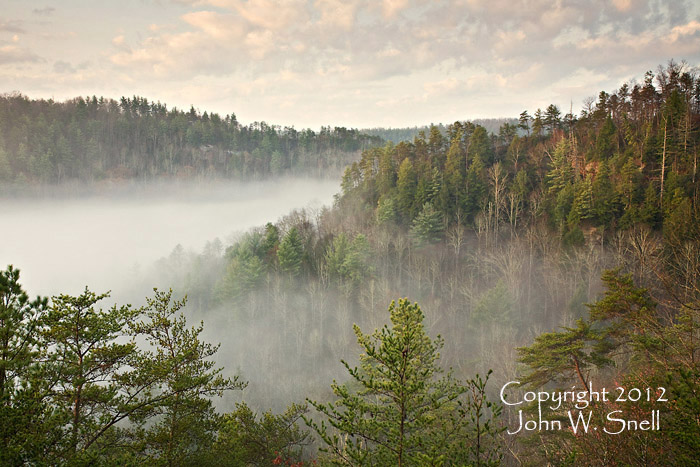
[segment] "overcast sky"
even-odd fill
[[[584,99],[619,85],[673,59],[700,66],[700,1],[611,0],[575,1],[523,0],[469,0],[457,1],[415,0],[68,0],[54,1],[0,0],[0,92],[19,91],[33,98],[67,99],[80,95],[138,95],[179,107],[235,114],[242,123],[257,121],[317,129],[322,125],[357,127],[389,126],[400,127],[484,117],[514,116],[555,102],[567,113],[571,102],[577,114]]]

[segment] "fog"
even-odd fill
[[[284,179],[259,182],[154,183],[146,186],[133,184],[97,190],[55,190],[47,196],[20,197],[0,199],[0,215],[4,224],[0,246],[0,262],[3,268],[10,263],[21,270],[21,282],[30,295],[79,294],[86,286],[97,292],[112,290],[112,298],[124,297],[135,285],[146,291],[158,284],[135,283],[149,280],[144,272],[153,266],[155,260],[168,255],[179,244],[186,250],[201,251],[205,244],[218,238],[226,246],[237,233],[274,221],[296,208],[330,204],[339,187],[337,181],[310,179]]]
[[[403,295],[421,304],[429,334],[446,338],[441,363],[463,379],[493,367],[494,388],[516,376],[516,347],[526,345],[540,332],[573,323],[596,296],[600,271],[617,257],[599,247],[571,255],[567,263],[557,260],[555,240],[548,231],[532,226],[522,237],[504,238],[501,244],[489,243],[473,232],[433,246],[415,246],[408,234],[394,226],[376,226],[351,210],[320,210],[321,205],[330,204],[339,188],[337,181],[288,179],[262,182],[130,185],[107,189],[78,190],[80,195],[58,190],[51,196],[26,196],[0,202],[5,227],[0,248],[0,261],[22,269],[21,283],[31,295],[78,294],[87,286],[94,292],[112,291],[109,302],[141,306],[154,288],[172,288],[176,297],[189,296],[185,315],[191,325],[204,320],[203,340],[221,346],[215,360],[225,376],[238,375],[250,384],[245,391],[235,391],[214,402],[221,412],[232,411],[236,401],[244,400],[256,410],[282,411],[288,404],[309,399],[331,400],[330,383],[347,381],[348,375],[340,360],[356,365],[359,353],[353,322],[367,334],[388,322],[387,305]],[[249,243],[267,222],[276,222],[281,238],[294,226],[305,240],[308,270],[294,277],[272,265],[259,275],[240,258],[222,254],[226,246]],[[365,256],[359,256],[357,279],[330,275],[326,259],[334,237],[346,232],[351,242],[364,230],[370,239]]]

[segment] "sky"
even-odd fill
[[[524,109],[531,113],[554,102],[566,113],[570,107],[578,114],[586,98],[595,97],[600,90],[612,91],[673,59],[695,67],[700,65],[700,2],[680,0],[463,0],[459,1],[421,0],[69,0],[56,1],[0,0],[0,93],[19,92],[33,98],[67,99],[94,95],[115,98],[137,95],[175,107],[235,115],[244,124],[256,121],[316,130],[323,125],[354,127],[401,127],[479,118],[517,117]]]

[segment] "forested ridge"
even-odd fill
[[[81,461],[210,463],[214,465],[260,465],[315,461],[335,465],[697,465],[700,437],[700,257],[697,156],[700,139],[700,80],[695,69],[672,62],[587,103],[580,115],[564,115],[556,105],[523,112],[517,124],[504,123],[496,135],[471,122],[456,122],[442,131],[435,126],[410,141],[367,149],[345,172],[335,206],[320,210],[302,209],[245,234],[230,246],[214,240],[200,253],[177,248],[157,265],[163,281],[188,298],[186,316],[227,332],[220,349],[229,368],[241,368],[240,380],[213,372],[213,363],[198,368],[197,384],[185,400],[201,414],[194,420],[176,412],[180,380],[163,370],[176,362],[165,354],[110,345],[122,369],[105,376],[115,391],[76,429],[76,385],[70,373],[55,373],[57,388],[41,399],[41,383],[30,375],[53,370],[62,334],[50,333],[52,320],[62,324],[79,299],[87,302],[100,296],[58,297],[50,302],[11,304],[18,286],[2,288],[4,317],[25,309],[8,342],[30,342],[13,362],[13,384],[3,390],[4,408],[23,427],[28,406],[37,408],[46,438],[28,436],[21,446],[10,430],[2,433],[14,459],[48,459],[56,463]],[[591,404],[593,432],[523,430],[513,436],[521,416],[537,419],[537,406],[503,407],[497,392],[508,381],[521,381],[510,393],[521,398],[525,390],[559,391],[594,387],[637,389],[650,397]],[[104,340],[111,343],[120,326],[163,347],[156,321],[172,327],[183,304],[158,291],[143,309],[113,309]],[[247,403],[219,416],[197,388],[204,387],[212,394],[241,386]],[[660,430],[625,429],[612,436],[620,424],[604,417],[616,409],[627,419],[642,420],[658,409]],[[104,425],[117,412],[132,425]],[[142,407],[128,398],[142,384]],[[197,427],[191,439],[177,429],[185,424]],[[565,421],[567,405],[547,414]],[[202,361],[214,358],[213,348],[201,348]],[[18,281],[8,268],[3,283]],[[196,327],[180,345],[200,335]],[[139,371],[127,372],[129,357]],[[162,391],[164,399],[143,398]]]
[[[447,126],[441,123],[434,125],[430,125],[401,128],[388,128],[378,127],[361,129],[361,132],[370,135],[380,137],[385,140],[397,144],[403,141],[407,142],[411,142],[422,132],[429,132],[432,126],[436,126],[444,136],[447,132]],[[482,126],[490,133],[498,134],[504,124],[518,124],[518,118],[482,118],[470,120],[473,124]]]
[[[140,96],[123,97],[118,101],[101,97],[80,97],[64,102],[30,99],[20,94],[0,95],[0,180],[7,182],[55,183],[109,179],[151,179],[157,177],[187,177],[200,176],[263,178],[273,176],[299,174],[322,176],[334,176],[364,149],[381,143],[381,139],[363,134],[354,129],[324,127],[318,132],[256,122],[246,125],[239,123],[234,113],[222,117],[216,113],[200,112],[193,107],[187,112]]]

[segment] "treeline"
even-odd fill
[[[392,142],[397,144],[403,141],[410,142],[421,135],[430,132],[431,126],[436,126],[444,136],[447,132],[447,126],[441,123],[436,125],[432,125],[401,128],[385,128],[379,127],[363,129],[360,132],[373,136],[379,137],[386,141]],[[497,134],[503,125],[507,123],[513,125],[517,125],[519,119],[511,118],[486,118],[484,119],[477,119],[471,120],[472,123],[482,126],[491,134]]]
[[[366,135],[354,129],[323,127],[318,133],[308,129],[299,131],[291,127],[282,127],[261,122],[244,125],[238,122],[235,114],[221,116],[215,113],[201,113],[192,107],[187,112],[136,96],[118,101],[95,96],[60,102],[30,99],[20,94],[0,95],[0,180],[6,182],[59,183],[73,180],[86,181],[114,178],[138,178],[207,176],[261,178],[285,174],[298,174],[322,176],[336,175],[363,150],[382,142],[380,138]]]
[[[696,76],[681,65],[673,63],[657,74],[647,73],[642,84],[624,85],[613,93],[601,92],[597,101],[576,117],[569,114],[563,117],[557,106],[551,104],[544,112],[539,109],[531,116],[524,111],[517,126],[505,124],[493,140],[484,128],[469,122],[456,122],[448,127],[446,136],[435,126],[427,136],[422,135],[409,142],[365,151],[362,160],[348,168],[343,179],[344,198],[376,209],[378,218],[410,227],[437,212],[435,230],[458,224],[473,225],[476,230],[487,232],[496,242],[504,228],[514,230],[524,219],[545,215],[549,226],[558,232],[567,244],[583,244],[585,233],[624,230],[643,223],[653,229],[663,228],[666,238],[677,243],[696,236],[698,204],[697,166],[700,119],[700,87]]]

